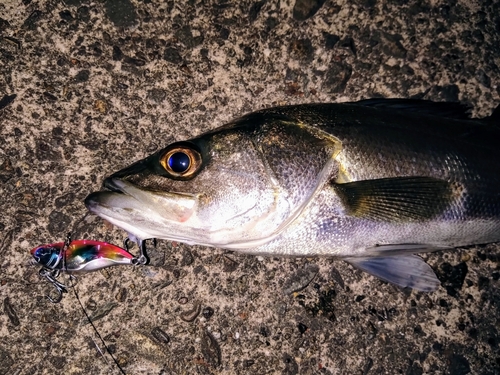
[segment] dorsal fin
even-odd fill
[[[487,120],[492,122],[495,124],[500,126],[500,105],[498,105],[494,110],[491,115],[492,116],[487,117]]]
[[[426,100],[410,99],[394,99],[376,98],[374,99],[368,99],[350,103],[353,104],[376,108],[390,109],[400,111],[409,111],[421,114],[457,119],[470,119],[470,106],[456,102],[435,102]]]

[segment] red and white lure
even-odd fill
[[[51,302],[56,303],[61,301],[63,293],[67,292],[65,285],[56,280],[62,271],[72,275],[86,273],[117,265],[132,265],[145,264],[145,261],[137,257],[130,253],[125,249],[115,245],[104,242],[91,240],[72,240],[68,237],[67,242],[60,242],[51,244],[41,245],[31,250],[31,254],[34,259],[34,263],[42,267],[38,274],[54,285],[58,293],[56,298],[47,297]]]

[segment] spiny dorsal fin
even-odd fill
[[[368,99],[350,103],[364,106],[377,108],[390,109],[400,111],[408,111],[422,114],[449,118],[458,119],[470,119],[470,107],[464,104],[456,102],[435,102],[427,100],[409,99],[394,99],[376,98],[374,99]]]
[[[344,205],[348,215],[367,218],[372,220],[396,222],[423,221],[431,219],[441,214],[447,209],[454,198],[454,190],[450,182],[430,177],[398,177],[373,180],[367,180],[338,184],[333,184],[333,188],[340,197]]]
[[[498,105],[494,110],[491,115],[492,116],[487,117],[487,119],[497,125],[500,125],[500,105]]]

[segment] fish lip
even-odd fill
[[[103,187],[113,192],[124,194],[126,193],[116,184],[117,179],[111,176],[106,178],[103,183]]]
[[[84,202],[85,205],[88,210],[94,213],[102,204],[101,197],[106,194],[110,194],[110,192],[117,194],[126,194],[120,187],[115,184],[115,178],[111,177],[107,177],[103,182],[103,188],[107,190],[98,191],[90,193],[85,199]]]
[[[84,205],[86,206],[89,211],[94,212],[96,207],[100,206],[99,205],[99,199],[96,199],[103,193],[101,192],[92,192],[86,197],[84,201]]]
[[[142,220],[147,220],[146,216],[151,215],[166,219],[177,221],[184,221],[191,217],[196,210],[198,204],[199,196],[192,194],[171,193],[147,189],[125,180],[111,176],[106,178],[103,184],[106,190],[90,193],[85,200],[85,205],[89,211],[102,217],[125,215],[134,216],[132,215],[144,216]]]

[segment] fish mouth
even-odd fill
[[[85,205],[89,211],[112,223],[141,239],[160,238],[162,227],[185,222],[191,218],[196,211],[198,203],[198,197],[192,194],[174,193],[147,189],[120,178],[111,176],[105,179],[103,185],[107,190],[90,193],[85,200]]]
[[[121,186],[114,181],[118,181],[117,180],[116,178],[108,177],[104,180],[103,185],[103,187],[108,190],[116,193],[125,194],[125,192],[123,191]]]

